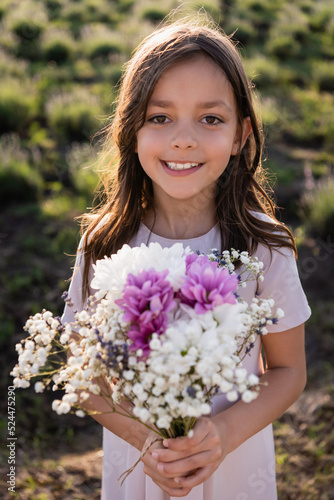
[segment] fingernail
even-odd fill
[[[152,454],[153,459],[158,460],[159,456],[158,452],[157,451],[153,451]]]
[[[168,448],[169,445],[169,441],[167,440],[163,440],[163,446],[167,448]]]
[[[178,478],[174,478],[174,480],[178,485],[180,483],[180,479]]]
[[[157,467],[157,468],[159,472],[163,472],[164,468],[162,463],[159,463]]]

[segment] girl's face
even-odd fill
[[[159,199],[159,204],[166,202],[165,206],[174,201],[193,200],[198,207],[198,199],[214,204],[216,182],[227,166],[231,155],[235,155],[246,139],[249,132],[248,122],[246,118],[243,135],[238,129],[236,104],[233,90],[224,73],[215,63],[208,58],[201,56],[175,64],[163,74],[157,84],[149,101],[144,126],[138,131],[136,151],[143,169],[152,180],[155,199]]]

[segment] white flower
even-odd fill
[[[123,377],[124,375],[125,380],[129,380],[129,381],[133,380],[134,376],[135,376],[135,372],[132,370],[127,370],[123,372]]]
[[[210,414],[211,410],[211,409],[210,405],[205,403],[200,406],[200,410],[201,414],[206,415],[206,414]]]
[[[160,387],[154,386],[152,390],[152,394],[156,396],[160,396],[162,392],[162,389]]]
[[[227,381],[227,380],[222,379],[219,383],[219,386],[222,392],[224,393],[228,393],[233,389],[233,385],[232,383]]]
[[[235,375],[237,380],[239,383],[244,381],[246,379],[247,375],[247,370],[243,368],[237,368],[235,371]]]
[[[142,385],[138,383],[136,383],[133,387],[132,392],[133,390],[133,393],[137,396],[139,396],[144,393],[144,390]]]
[[[233,390],[229,391],[226,395],[226,399],[227,397],[228,401],[233,402],[237,401],[238,397],[238,394],[236,390]]]
[[[76,393],[73,393],[69,394],[65,394],[62,399],[62,400],[64,403],[68,403],[72,405],[78,401],[78,395]]]
[[[252,401],[257,397],[257,393],[254,392],[249,390],[246,390],[242,395],[242,400],[247,403],[251,402]]]
[[[138,415],[141,421],[146,422],[149,420],[150,416],[150,414],[148,410],[144,408],[142,408],[139,413],[139,415]]]
[[[258,384],[259,382],[259,377],[254,374],[250,374],[248,377],[248,380],[249,384],[253,386]]]
[[[42,393],[44,391],[45,387],[45,385],[41,382],[36,382],[34,386],[34,389],[36,393]]]
[[[57,411],[58,408],[61,403],[61,401],[59,400],[54,400],[52,403],[52,410]]]
[[[40,369],[40,364],[38,363],[33,363],[33,364],[30,369],[30,373],[33,374],[38,374]],[[43,362],[42,364],[44,364]]]
[[[76,416],[77,416],[81,418],[85,417],[85,412],[81,410],[78,410],[75,412]]]
[[[72,333],[72,328],[71,324],[67,323],[65,326],[65,331],[66,335],[68,335],[70,337]]]
[[[240,255],[240,260],[244,265],[249,264],[250,260],[248,256],[243,254],[242,252]]]
[[[17,343],[15,346],[15,350],[19,353],[17,354],[22,354],[23,352],[23,347],[21,343]]]
[[[170,424],[172,419],[166,415],[167,416],[162,417],[157,420],[156,424],[158,428],[167,429],[169,428]]]
[[[57,414],[65,414],[69,413],[71,409],[71,405],[69,403],[65,402],[62,401],[57,407],[56,410]]]
[[[94,384],[92,383],[89,387],[90,392],[91,392],[96,395],[100,395],[101,391],[100,387],[96,384]]]
[[[49,311],[45,311],[42,316],[45,321],[47,321],[53,317],[52,313]]]
[[[92,288],[110,292],[114,299],[121,297],[122,292],[127,277],[129,273],[136,274],[142,270],[147,270],[153,267],[157,271],[162,271],[168,269],[169,273],[166,278],[170,282],[175,291],[180,287],[185,273],[185,256],[191,252],[189,248],[184,249],[181,243],[177,243],[169,248],[163,248],[157,243],[150,243],[149,247],[143,244],[139,247],[130,248],[129,245],[124,245],[116,254],[109,258],[106,257],[102,260],[97,261],[94,266],[94,277],[91,283]]]
[[[13,383],[15,388],[28,388],[30,386],[30,382],[27,380],[16,377],[15,379],[14,377]]]
[[[84,323],[88,322],[90,318],[88,312],[84,310],[76,314],[76,318],[81,322]]]
[[[65,386],[65,392],[69,394],[70,393],[74,393],[75,391],[75,389],[72,384],[68,383]]]
[[[63,333],[60,338],[60,342],[64,345],[64,344],[68,343],[68,342],[70,338],[70,337],[67,333]]]
[[[284,312],[281,308],[277,308],[276,313],[276,315],[277,319],[281,319],[285,316]]]
[[[169,378],[169,383],[172,385],[177,385],[179,383],[180,379],[180,375],[177,373],[173,373]]]
[[[156,335],[153,335],[149,345],[152,350],[157,350],[161,347],[161,343]]]
[[[25,350],[28,351],[32,352],[35,348],[35,343],[31,340],[29,340],[25,342]]]

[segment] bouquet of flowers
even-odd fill
[[[137,419],[163,437],[174,437],[189,434],[198,416],[209,414],[212,397],[218,391],[225,393],[228,400],[235,401],[240,397],[248,403],[258,396],[259,378],[242,367],[242,360],[254,345],[257,336],[267,334],[266,325],[277,321],[284,313],[279,309],[273,312],[274,301],[254,299],[249,305],[237,295],[237,288],[245,286],[249,279],[262,279],[262,264],[255,258],[251,259],[246,252],[213,250],[209,255],[194,253],[177,242],[170,248],[162,248],[157,242],[132,248],[125,244],[114,256],[97,261],[91,286],[98,291],[88,299],[86,307],[81,311],[75,311],[75,322],[64,324],[47,310],[28,319],[25,326],[29,336],[16,346],[19,355],[18,362],[12,372],[15,387],[28,388],[33,377],[40,378],[35,384],[35,392],[43,392],[45,388],[64,389],[63,399],[53,401],[52,408],[59,414],[75,411],[79,417],[84,415],[82,408],[90,393],[101,395],[110,404],[110,410]],[[120,403],[125,400],[132,403],[132,410],[128,412]],[[237,261],[239,265],[239,275],[234,268]],[[71,298],[66,296],[65,301],[71,306]]]

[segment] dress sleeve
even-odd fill
[[[66,302],[63,314],[61,318],[62,323],[71,323],[75,321],[74,310],[81,311],[85,307],[86,301],[82,300],[83,271],[84,269],[84,258],[82,250],[84,236],[82,236],[78,247],[77,254],[72,277],[68,291],[68,296],[73,304],[73,307],[70,307]],[[89,277],[89,283],[91,282],[92,274],[92,268],[90,268]],[[90,296],[90,289],[89,294]]]
[[[273,298],[275,301],[275,306],[281,308],[285,314],[284,318],[280,319],[276,325],[268,325],[268,332],[277,332],[284,331],[297,326],[303,323],[310,317],[311,311],[309,306],[299,278],[296,261],[292,250],[286,247],[278,248],[273,248],[271,252],[268,248],[262,247],[257,253],[259,259],[264,263],[264,280],[258,283],[256,294],[257,298]]]

